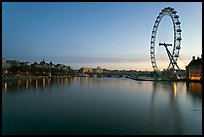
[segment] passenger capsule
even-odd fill
[[[178,12],[176,11],[172,11],[173,14],[176,14]]]
[[[180,25],[182,23],[178,21],[177,23],[176,21],[176,25]]]
[[[177,32],[181,32],[181,29],[178,29]]]
[[[177,40],[182,40],[182,38],[180,37],[178,37]]]
[[[171,8],[170,6],[170,11],[173,11],[174,9],[175,8]]]
[[[182,47],[178,46],[177,45],[176,49],[180,49]]]

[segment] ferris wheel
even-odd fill
[[[181,31],[182,31],[180,26],[181,22],[179,20],[179,16],[175,13],[177,13],[174,9],[170,7],[167,7],[163,9],[162,10],[157,17],[154,24],[151,36],[150,49],[150,54],[152,66],[155,72],[159,72],[160,71],[157,64],[156,59],[156,54],[158,54],[158,51],[155,50],[161,48],[161,46],[164,46],[168,56],[168,60],[170,61],[166,70],[173,69],[175,69],[175,65],[179,71],[180,69],[177,63],[177,59],[179,58],[179,52],[181,48],[181,39],[182,41],[181,35]],[[162,19],[164,19],[165,16],[169,16],[170,17],[173,24],[173,39],[172,43],[167,43],[163,42],[163,43],[156,44],[156,39],[159,26]],[[171,47],[171,49],[169,48],[167,47]]]

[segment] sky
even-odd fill
[[[83,67],[88,67],[95,68],[98,66],[111,70],[153,70],[150,59],[150,39],[153,26],[157,16],[162,9],[169,6],[174,8],[177,12],[181,24],[182,34],[181,48],[178,61],[178,65],[182,70],[190,62],[193,56],[200,57],[202,53],[202,2],[58,2],[2,2],[2,57],[6,59],[12,59],[21,61],[38,62],[38,63],[44,59],[47,63],[51,61],[55,64],[60,63],[71,66],[71,68],[76,69]],[[167,25],[173,22],[164,16],[158,29],[158,39],[163,36],[169,36],[173,31],[173,27]],[[161,69],[168,67],[169,62],[166,51],[161,46],[156,52],[157,57],[156,60]]]

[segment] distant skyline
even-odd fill
[[[2,2],[2,57],[9,59],[13,59],[21,61],[39,62],[45,59],[46,62],[53,61],[54,64],[60,63],[71,66],[74,69],[78,69],[82,67],[90,67],[94,68],[98,66],[111,70],[117,69],[118,70],[153,70],[151,65],[150,56],[150,38],[154,22],[160,11],[166,7],[173,7],[177,12],[181,21],[182,37],[180,54],[180,58],[184,61],[178,60],[178,64],[181,69],[185,69],[185,67],[191,60],[193,56],[200,57],[202,53],[202,2]],[[158,62],[162,68],[161,63],[168,64],[167,55],[163,48],[158,50],[162,52],[160,62],[158,57]],[[164,18],[163,25],[159,26],[160,31],[165,28],[165,19],[168,24],[168,19]],[[172,28],[166,26],[165,32],[171,31]]]

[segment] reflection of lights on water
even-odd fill
[[[174,98],[176,98],[177,90],[177,86],[175,82],[173,86],[174,94]]]
[[[64,79],[62,77],[61,79],[61,83],[63,86],[64,83]]]
[[[18,80],[16,86],[17,86],[17,90],[18,90],[22,83],[21,84],[21,80]]]
[[[67,78],[66,76],[65,80],[66,86],[67,84]]]
[[[18,79],[17,84],[17,85],[21,85],[22,84],[20,79],[19,81]]]
[[[195,83],[191,82],[189,85],[189,88],[194,91],[202,91],[202,84],[200,83]]]
[[[45,78],[44,80],[43,78],[42,83],[43,89],[45,86]]]
[[[59,86],[60,81],[59,78],[57,80]]]
[[[6,84],[5,82],[4,87],[5,93],[7,90],[7,82]]]
[[[48,82],[48,86],[50,86],[51,80],[49,77]]]
[[[30,81],[26,80],[26,90],[28,88],[29,82]]]
[[[38,86],[38,80],[36,78],[36,89]]]
[[[29,80],[26,80],[26,95],[28,95],[28,92]]]

